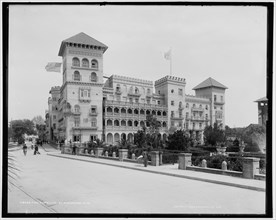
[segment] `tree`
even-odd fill
[[[138,148],[144,148],[146,145],[146,127],[143,127],[142,130],[138,130],[137,133],[134,134],[134,144],[137,145]]]
[[[20,142],[24,141],[23,140],[23,135],[25,134],[29,135],[36,134],[35,129],[34,131],[34,126],[33,122],[27,119],[23,119],[25,120],[14,120],[10,122],[10,125],[12,134],[12,138],[17,141]]]
[[[44,140],[48,139],[47,138],[46,129],[46,125],[44,124],[36,124],[36,128],[39,139]]]
[[[182,130],[178,130],[168,136],[168,149],[173,150],[186,151],[188,148],[188,144],[189,146],[190,139],[186,133]]]
[[[224,130],[223,130],[221,126],[216,123],[214,123],[214,126],[207,126],[204,130],[204,135],[205,143],[206,145],[211,144],[209,145],[215,146],[220,143],[225,142],[226,139]]]
[[[157,120],[157,118],[150,114],[151,115],[147,115],[146,119],[146,123],[148,127],[146,130],[146,142],[150,147],[151,148],[158,148],[163,145],[162,144],[161,137],[159,132],[161,125],[160,121]]]
[[[40,116],[35,116],[32,120],[32,121],[34,124],[35,125],[40,125],[45,124],[45,120],[41,117],[43,116],[38,115]]]

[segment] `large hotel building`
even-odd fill
[[[58,55],[62,57],[63,69],[62,73],[63,81],[61,86],[52,87],[50,91],[51,96],[48,100],[48,104],[49,108],[46,114],[46,118],[49,138],[51,140],[58,140],[87,142],[98,138],[103,140],[109,144],[115,144],[122,138],[133,141],[135,133],[145,125],[146,126],[146,116],[150,114],[154,115],[161,124],[160,133],[162,139],[166,139],[169,133],[178,129],[183,129],[189,132],[200,141],[203,142],[203,133],[205,126],[212,125],[216,122],[225,126],[225,90],[228,88],[210,77],[193,88],[195,95],[193,96],[185,94],[186,79],[173,76],[165,76],[157,80],[153,83],[152,81],[124,76],[112,75],[108,78],[104,80],[103,71],[103,56],[108,47],[102,43],[83,33],[80,33],[72,37],[62,41]]]

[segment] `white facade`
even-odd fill
[[[154,115],[161,124],[160,134],[163,139],[166,139],[168,133],[178,129],[184,129],[196,136],[198,140],[203,141],[203,131],[205,126],[213,124],[217,122],[224,124],[225,118],[224,108],[225,100],[225,91],[226,87],[211,78],[206,80],[194,88],[196,94],[193,96],[185,94],[186,79],[172,76],[166,76],[154,82],[142,79],[137,79],[124,76],[112,75],[104,83],[103,76],[103,56],[107,46],[83,33],[80,33],[62,42],[59,53],[63,61],[63,83],[59,90],[60,97],[57,103],[58,109],[58,138],[70,141],[75,141],[86,142],[97,138],[102,139],[107,143],[112,144],[116,144],[122,137],[133,141],[134,134],[146,124],[146,116],[150,114]],[[49,118],[55,113],[49,109]],[[48,107],[54,103],[51,100]],[[51,93],[53,99],[54,92]]]

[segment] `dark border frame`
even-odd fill
[[[92,2],[29,2],[2,2],[2,16],[3,50],[2,52],[3,58],[3,123],[2,127],[3,131],[3,148],[2,189],[2,217],[28,218],[47,217],[55,218],[58,217],[108,217],[131,217],[142,218],[146,217],[155,218],[192,218],[208,218],[237,217],[248,218],[252,217],[256,218],[273,217],[272,178],[272,155],[273,151],[272,138],[272,124],[273,118],[272,113],[273,97],[272,93],[273,85],[273,36],[274,32],[273,28],[274,16],[274,2]],[[134,214],[130,213],[114,214],[106,214],[102,213],[94,214],[65,214],[67,213],[49,214],[42,213],[40,214],[8,213],[7,203],[8,201],[7,167],[8,159],[7,161],[8,149],[8,137],[8,75],[9,71],[8,64],[8,56],[9,52],[8,48],[9,42],[9,5],[79,5],[87,5],[110,6],[133,6],[137,5],[142,6],[261,6],[267,8],[267,71],[267,92],[268,104],[267,139],[267,149],[266,190],[266,214],[262,215],[248,214],[155,214]]]

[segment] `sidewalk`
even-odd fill
[[[266,182],[261,180],[247,179],[242,178],[223,175],[200,172],[188,170],[178,170],[178,164],[171,165],[153,166],[150,165],[144,168],[143,164],[121,161],[105,158],[104,157],[98,158],[87,155],[80,156],[80,155],[61,154],[61,152],[56,150],[55,152],[50,152],[46,155],[67,159],[77,160],[82,161],[96,163],[106,165],[113,166],[135,170],[153,173],[158,174],[171,176],[181,178],[196,180],[218,184],[247,189],[259,191],[265,191]]]

